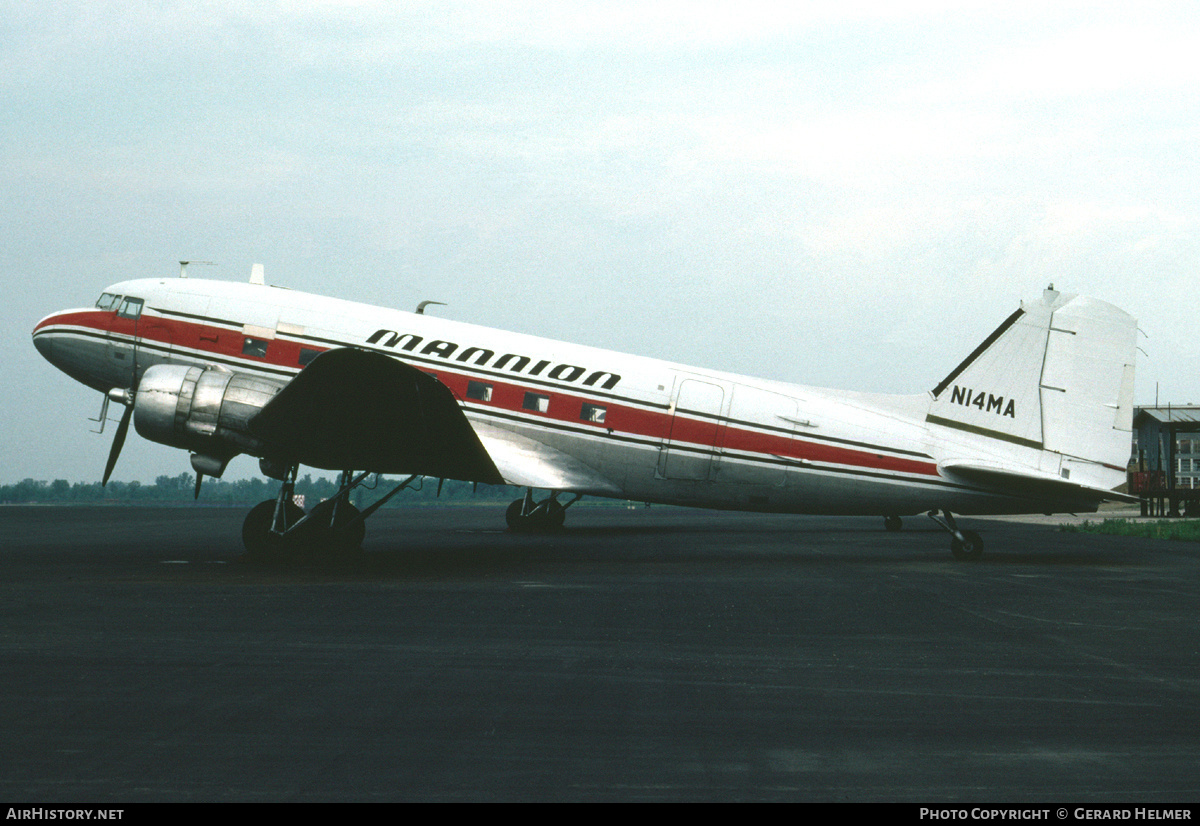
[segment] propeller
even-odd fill
[[[112,388],[107,395],[110,400],[123,404],[125,408],[117,428],[102,479],[102,487],[106,486],[123,447],[134,410],[134,404],[139,382],[138,365],[138,325],[140,318],[140,309],[133,319],[133,340],[130,385],[128,389]],[[181,262],[181,277],[185,276],[186,262]]]
[[[116,401],[124,405],[125,409],[117,427],[102,479],[102,486],[106,486],[117,461],[125,441],[134,410],[134,390],[128,390],[114,389],[109,391],[108,396],[111,400]]]

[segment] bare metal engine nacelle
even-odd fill
[[[180,365],[156,365],[146,370],[139,383],[134,401],[134,422],[137,432],[147,440],[191,451],[192,463],[198,472],[219,477],[230,458],[240,453],[263,456],[264,444],[249,432],[247,423],[287,382],[219,369]]]

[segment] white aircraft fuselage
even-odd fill
[[[321,352],[346,348],[383,354],[433,376],[449,389],[506,483],[525,487],[697,507],[789,513],[899,515],[938,510],[968,514],[1093,510],[1108,491],[1124,482],[1132,414],[1134,320],[1109,304],[1050,292],[1017,312],[933,392],[900,396],[830,390],[753,378],[258,284],[174,278],[125,281],[108,287],[98,306],[55,313],[39,321],[32,334],[39,352],[69,376],[103,393],[138,387],[149,369],[172,364],[266,380],[266,397],[285,386]],[[153,435],[138,412],[137,430]]]

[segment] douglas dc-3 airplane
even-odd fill
[[[233,455],[259,456],[263,474],[283,481],[278,500],[259,503],[244,520],[243,537],[249,554],[360,546],[369,509],[359,512],[348,494],[372,474],[404,474],[388,498],[423,476],[525,487],[527,491],[507,508],[507,523],[514,531],[561,527],[566,508],[585,495],[710,508],[783,513],[878,515],[895,531],[904,515],[926,512],[950,534],[954,557],[976,560],[983,551],[979,534],[958,527],[952,514],[1091,512],[1104,500],[1131,498],[1112,490],[1125,480],[1132,421],[1136,321],[1109,303],[1047,289],[1039,300],[1023,304],[936,386],[920,395],[887,395],[819,389],[702,369],[431,317],[344,301],[266,285],[257,264],[249,283],[176,278],[123,281],[107,288],[94,307],[56,312],[37,323],[32,339],[43,356],[72,378],[100,392],[124,408],[103,476],[107,483],[132,420],[143,438],[189,451],[197,479],[221,475]],[[299,465],[341,472],[340,493],[305,514],[292,500]]]

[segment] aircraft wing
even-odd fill
[[[331,470],[354,469],[385,473],[408,473],[497,484],[505,480],[476,435],[451,391],[434,377],[390,357],[372,352],[347,348],[328,351],[317,357],[247,422],[251,432],[291,461]]]
[[[536,440],[485,423],[474,422],[474,430],[507,483],[515,486],[621,497],[622,490],[593,469],[576,458]]]
[[[946,460],[938,464],[939,471],[1023,499],[1054,499],[1071,502],[1097,503],[1108,500],[1139,502],[1138,497],[1108,489],[1078,483],[1051,474],[989,461]]]
[[[602,495],[620,495],[620,489],[577,458],[533,439],[481,422],[470,423],[451,391],[437,379],[412,366],[379,353],[347,348],[328,351],[316,358],[249,421],[250,432],[284,452],[289,460],[324,469],[355,469],[386,473],[416,473],[428,476]]]

